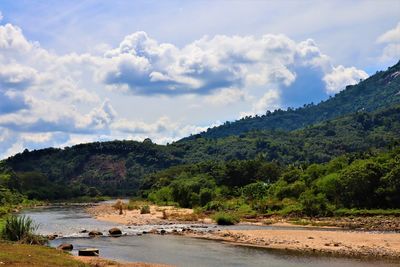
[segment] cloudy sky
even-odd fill
[[[352,84],[394,64],[400,59],[400,1],[249,1],[147,1],[17,0],[0,0],[0,159],[24,150],[53,146],[62,147],[89,141],[124,139],[142,140],[147,137],[158,143],[170,142],[228,120],[234,120],[247,115],[261,114],[277,108],[297,107],[310,102],[319,102],[340,91],[348,84]]]

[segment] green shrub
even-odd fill
[[[233,215],[228,213],[221,212],[214,215],[213,218],[219,226],[220,225],[233,225],[239,222],[240,221],[237,217]]]
[[[316,194],[310,190],[307,190],[300,195],[299,201],[302,206],[302,210],[305,215],[310,216],[322,216],[331,215],[331,214],[328,208],[327,202],[328,202],[324,194],[320,193]]]
[[[140,214],[149,214],[150,212],[150,207],[149,205],[145,205],[141,207]]]
[[[211,189],[205,188],[203,189],[201,189],[199,197],[200,204],[202,207],[204,206],[212,200],[213,196],[213,191]]]
[[[38,235],[34,234],[38,227],[32,220],[31,218],[23,216],[16,216],[12,215],[7,217],[4,223],[3,228],[1,232],[1,237],[6,240],[13,241],[19,241],[23,243],[34,244],[42,244],[46,242],[44,238]]]

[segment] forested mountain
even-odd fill
[[[316,105],[312,105],[296,110],[278,111],[262,117],[248,118],[216,128],[207,133],[193,136],[168,145],[157,145],[148,140],[142,142],[126,141],[97,142],[59,149],[51,148],[34,151],[25,151],[3,161],[0,165],[0,188],[8,188],[33,198],[44,199],[67,198],[85,195],[119,195],[136,193],[145,176],[173,166],[209,161],[249,160],[258,158],[284,166],[290,165],[307,166],[313,163],[323,163],[343,154],[390,149],[400,145],[400,63],[386,71],[378,73],[357,85],[351,86],[331,99]]]
[[[268,111],[265,115],[243,118],[234,122],[227,122],[223,125],[210,128],[205,132],[186,138],[191,139],[201,136],[208,138],[218,138],[233,135],[238,135],[253,130],[261,130],[265,129],[274,130],[292,130],[301,128],[319,122],[347,114],[353,113],[361,110],[369,112],[380,108],[389,106],[395,103],[400,103],[400,60],[397,64],[391,67],[386,71],[381,71],[356,85],[350,86],[333,97],[316,105],[312,104],[305,105],[301,108],[284,110],[277,110],[273,112]]]
[[[253,131],[241,136],[233,136],[217,139],[209,139],[200,137],[194,140],[181,141],[167,146],[157,145],[150,142],[120,141],[84,144],[62,149],[45,149],[31,152],[26,151],[6,160],[5,164],[13,174],[8,182],[11,187],[31,197],[64,198],[89,194],[95,195],[99,193],[109,195],[134,194],[142,178],[146,175],[176,165],[212,160],[217,161],[242,160],[251,159],[262,156],[265,161],[274,161],[284,165],[289,164],[306,164],[327,162],[335,157],[343,154],[398,146],[400,138],[400,105],[396,106],[372,113],[360,112],[305,128],[289,132],[275,131]]]

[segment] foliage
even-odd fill
[[[38,226],[34,224],[31,218],[23,216],[16,216],[12,215],[7,217],[4,223],[4,226],[1,231],[1,237],[6,240],[13,241],[19,241],[23,243],[32,244],[42,244],[45,240],[39,236],[35,235],[34,233],[37,229]]]
[[[146,205],[142,206],[140,210],[140,214],[149,214],[150,212],[150,207],[149,205]]]
[[[400,206],[399,197],[400,193],[398,170],[400,162],[400,146],[387,152],[372,152],[343,155],[326,163],[295,166],[280,167],[280,175],[276,181],[270,183],[260,180],[256,181],[256,174],[263,170],[266,163],[262,159],[245,161],[209,162],[175,167],[153,174],[147,178],[153,182],[153,188],[143,190],[150,196],[155,192],[160,192],[172,190],[172,199],[183,207],[192,207],[201,206],[205,211],[214,212],[228,211],[235,214],[239,217],[251,217],[261,213],[277,213],[285,215],[330,216],[340,209],[377,209],[381,208],[392,209]],[[192,197],[199,194],[198,200]],[[234,183],[229,181],[233,177]],[[240,170],[241,174],[236,173]]]
[[[213,218],[219,226],[220,225],[231,225],[235,224],[239,222],[239,219],[235,216],[231,214],[223,212],[219,212],[214,215]]]

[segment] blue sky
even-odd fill
[[[56,1],[0,0],[0,157],[5,157],[21,151],[25,148],[32,149],[53,146],[61,147],[89,141],[121,139],[141,140],[148,137],[160,143],[170,142],[228,120],[234,120],[246,115],[261,114],[273,109],[299,106],[311,102],[317,102],[337,93],[345,87],[397,62],[400,57],[400,1],[117,1]]]

